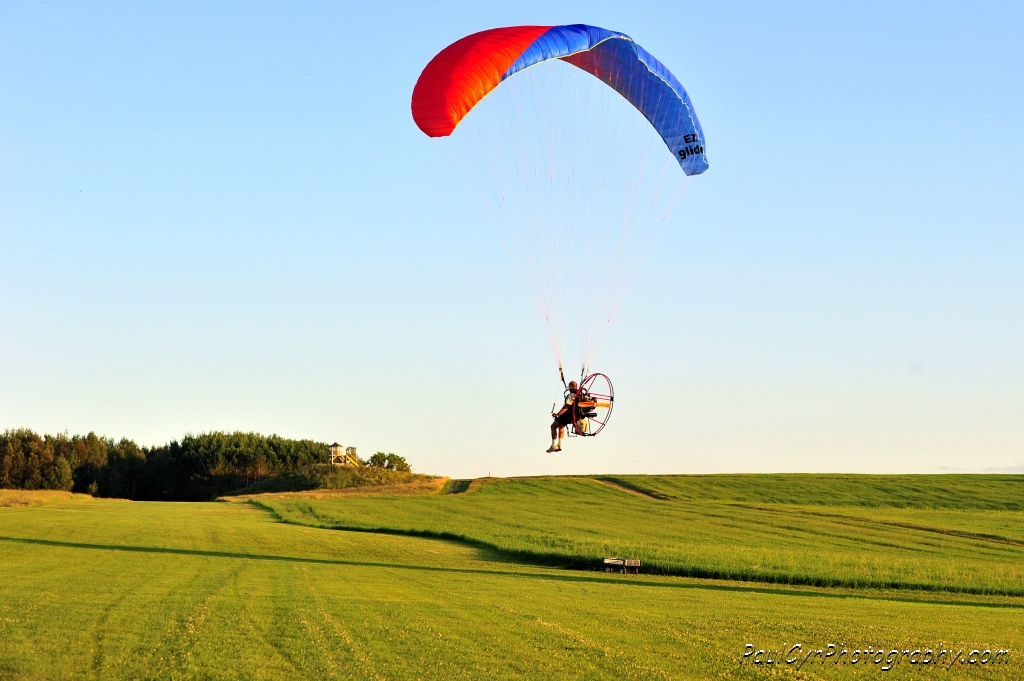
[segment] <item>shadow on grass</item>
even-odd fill
[[[174,555],[341,566],[404,570],[456,574],[497,576],[592,584],[596,582],[612,585],[744,593],[835,599],[877,600],[921,604],[994,608],[1024,609],[1024,603],[1004,603],[955,600],[921,599],[883,594],[850,594],[800,590],[795,588],[674,582],[666,581],[651,581],[633,577],[609,576],[599,572],[589,575],[558,574],[436,566],[415,565],[395,563],[258,554],[145,546],[113,545],[18,537],[0,536],[0,541],[65,548],[135,553]]]

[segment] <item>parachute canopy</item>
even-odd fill
[[[560,369],[563,365],[563,329],[574,324],[582,377],[589,375],[614,316],[643,263],[693,176],[707,170],[703,133],[686,90],[666,68],[624,34],[579,24],[566,26],[523,26],[493,29],[470,35],[445,48],[425,67],[413,91],[411,107],[415,123],[447,153],[455,169],[465,173],[461,185],[479,191],[488,215],[529,297],[533,300]]]
[[[412,99],[412,116],[422,131],[432,137],[447,137],[480,101],[502,82],[524,69],[548,60],[559,59],[593,75],[629,101],[654,127],[686,175],[701,174],[708,168],[704,147],[704,136],[687,92],[667,68],[624,33],[581,24],[558,26],[521,26],[491,29],[473,34],[451,44],[432,59],[423,71],[414,88]]]

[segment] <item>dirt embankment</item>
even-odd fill
[[[324,499],[361,496],[422,495],[436,494],[440,492],[450,479],[446,477],[432,477],[428,479],[420,479],[403,483],[342,488],[343,489],[318,489],[298,491],[245,494],[220,497],[219,500],[232,502],[265,499],[288,499],[301,498]]]
[[[92,500],[92,496],[64,491],[46,490],[32,490],[0,489],[0,507],[29,507],[54,502],[76,500]]]

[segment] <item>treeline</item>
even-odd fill
[[[143,447],[128,439],[114,440],[90,433],[84,436],[40,435],[28,429],[6,430],[0,437],[0,488],[68,490],[97,496],[145,500],[206,500],[284,472],[329,461],[329,445],[310,440],[295,440],[252,433],[229,433],[215,432],[193,435],[156,447]],[[368,464],[393,469],[401,465],[408,471],[408,465],[402,457],[377,453]]]

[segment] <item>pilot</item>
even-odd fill
[[[561,451],[561,442],[564,436],[565,427],[573,422],[574,418],[574,408],[578,393],[578,383],[571,380],[565,393],[565,401],[563,407],[557,412],[552,412],[553,420],[550,428],[552,441],[550,448],[546,450],[549,453]]]

